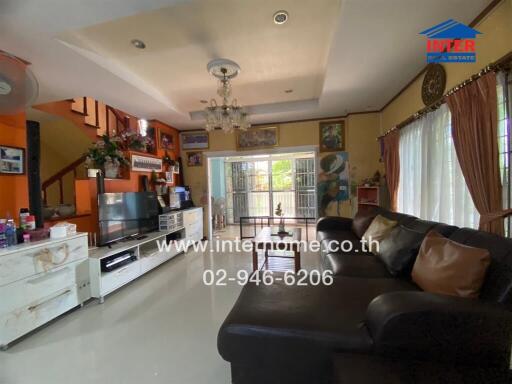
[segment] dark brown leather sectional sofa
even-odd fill
[[[324,268],[333,271],[335,277],[332,285],[287,286],[281,281],[269,286],[247,283],[219,332],[218,349],[222,357],[231,363],[232,382],[237,384],[270,383],[310,384],[321,383],[510,383],[508,375],[512,340],[512,240],[483,232],[421,220],[416,217],[377,209],[358,213],[354,219],[326,217],[317,222],[317,237],[323,243],[322,258]],[[479,299],[474,300],[423,292],[410,280],[410,272],[423,237],[432,229],[455,241],[471,246],[489,249],[492,259]],[[384,244],[386,255],[394,261],[386,266],[380,259],[361,248],[360,238],[377,213],[399,222]],[[325,247],[330,240],[349,241],[355,245],[352,252],[327,252]]]

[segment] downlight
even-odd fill
[[[133,39],[132,41],[131,39],[131,43],[135,48],[140,49],[144,49],[146,48],[146,44],[141,40],[137,39]]]
[[[280,10],[275,13],[273,17],[274,21],[275,24],[280,25],[286,23],[289,17],[289,16],[288,12],[284,10]]]

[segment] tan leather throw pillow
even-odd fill
[[[366,241],[365,245],[368,251],[369,251],[377,255],[379,246],[377,244],[386,237],[397,224],[398,222],[386,218],[381,215],[377,215],[373,220],[366,231],[362,237],[362,239]]]
[[[423,241],[412,272],[412,279],[419,287],[428,292],[471,298],[478,298],[491,258],[488,250],[464,245],[448,239],[434,231],[430,231]]]

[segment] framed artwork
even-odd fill
[[[349,200],[350,196],[349,164],[347,151],[334,153],[324,154],[320,159],[319,163],[320,167],[318,177],[317,193],[318,199],[318,207],[319,217],[328,216],[339,216],[339,202]]]
[[[132,154],[131,157],[131,170],[138,172],[149,172],[153,171],[157,172],[161,172],[163,163],[161,158],[150,157]]]
[[[345,151],[345,120],[338,120],[340,121],[322,122],[319,123],[319,129],[320,135],[319,139],[320,147],[320,152],[330,152]]]
[[[203,162],[202,156],[202,152],[187,152],[187,165],[190,167],[198,166],[202,166],[202,160]]]
[[[174,149],[174,147],[173,136],[160,130],[159,135],[159,144],[160,148],[168,150],[169,149]]]
[[[181,139],[180,143],[182,149],[186,150],[191,149],[209,149],[209,137],[208,132],[204,131],[192,131],[190,132],[181,132]]]
[[[236,130],[236,145],[238,150],[252,149],[267,148],[278,146],[279,142],[279,131],[277,126],[272,127],[259,127],[251,128],[246,131]]]
[[[165,172],[165,179],[167,183],[174,183],[174,172],[170,171],[172,172]]]
[[[16,175],[20,175],[25,173],[25,149],[23,148],[5,146],[1,145],[0,148],[0,174]]]

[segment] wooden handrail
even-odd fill
[[[74,161],[43,182],[41,187],[43,194],[43,200],[46,205],[47,201],[47,189],[56,182],[59,182],[59,184],[60,204],[63,204],[64,199],[63,192],[63,187],[62,180],[64,176],[70,172],[73,172],[76,179],[76,169],[85,162],[86,156],[85,154],[78,159]]]
[[[123,130],[125,131],[128,130],[129,126],[127,124],[126,118],[123,118],[119,112],[114,108],[108,105],[106,105],[107,115],[110,110],[113,113],[117,121],[118,122],[123,126]]]

